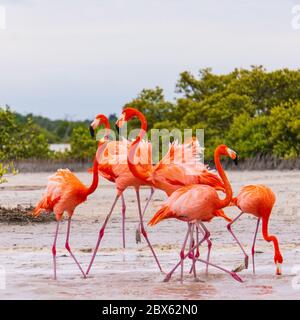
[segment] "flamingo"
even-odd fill
[[[95,157],[93,165],[93,177],[91,185],[88,187],[83,184],[69,169],[60,169],[53,175],[48,178],[48,183],[45,195],[43,197],[38,203],[32,213],[36,217],[40,215],[43,211],[48,212],[54,212],[57,221],[52,251],[54,271],[54,279],[57,280],[56,269],[56,245],[60,222],[62,220],[64,212],[67,212],[68,216],[68,222],[65,246],[81,272],[84,278],[87,278],[80,264],[73,253],[69,244],[70,234],[71,220],[75,210],[78,205],[86,201],[88,196],[96,190],[99,181],[98,172],[98,163]],[[99,154],[103,151],[107,142],[107,136],[100,142]]]
[[[129,149],[128,162],[128,166],[134,176],[141,180],[146,184],[152,187],[152,191],[144,210],[144,214],[154,193],[154,188],[162,190],[169,196],[178,189],[184,186],[195,184],[206,184],[224,192],[224,185],[218,176],[208,169],[208,167],[197,160],[199,154],[200,148],[198,140],[194,138],[187,143],[181,144],[176,141],[171,144],[167,153],[154,167],[151,163],[152,157],[151,148],[148,148],[148,142],[143,140],[138,136]],[[142,122],[147,123],[146,118],[137,109],[131,108],[124,108],[121,118],[117,121],[117,127],[121,128],[124,124],[124,118],[128,121],[135,116],[142,119]],[[138,149],[144,150],[143,154],[148,156],[143,158],[139,157],[140,162],[134,158],[142,152]],[[135,236],[138,243],[140,241],[139,225]]]
[[[129,187],[134,187],[136,193],[140,223],[142,227],[142,233],[150,249],[159,269],[162,272],[161,266],[145,230],[143,226],[143,214],[141,209],[140,192],[140,187],[147,184],[144,181],[134,176],[129,168],[129,164],[127,161],[128,148],[132,144],[125,139],[120,140],[122,141],[114,141],[107,145],[106,150],[100,156],[96,155],[97,160],[100,164],[99,169],[109,179],[115,183],[116,189],[116,197],[106,218],[102,226],[99,231],[98,237],[92,257],[86,272],[86,274],[89,274],[105,231],[106,226],[118,200],[122,196],[124,191]],[[142,113],[137,114],[142,123],[138,137],[142,138],[147,129],[147,123]],[[149,149],[151,148],[151,144],[147,142],[139,150],[139,158],[148,158]],[[94,131],[97,126],[98,121],[94,121],[91,125],[90,130],[92,135],[94,135]],[[151,190],[150,199],[152,196],[154,190]],[[125,214],[124,207],[123,209],[123,217]],[[124,221],[123,223],[123,229],[124,227]]]
[[[129,143],[125,138],[120,141],[110,141],[107,145],[101,156],[102,157],[98,156],[98,163],[99,161],[98,170],[100,175],[109,181],[115,183],[115,175],[112,167],[110,163],[112,155],[116,157],[120,154],[124,153],[126,154],[129,147]],[[95,132],[96,128],[100,126],[102,122],[105,124],[106,135],[108,135],[110,131],[110,124],[107,118],[100,114],[94,118],[94,119],[90,126],[90,133],[92,138],[96,137],[95,136]],[[122,236],[123,248],[127,247],[126,246],[125,241],[125,221],[126,205],[123,193],[121,195],[122,205],[122,209],[121,213],[122,219]],[[102,148],[100,142],[98,148]],[[99,154],[97,150],[96,155]]]
[[[268,225],[270,216],[276,199],[275,195],[272,190],[268,187],[264,185],[256,184],[258,185],[248,185],[243,187],[239,192],[237,197],[232,199],[232,204],[238,207],[242,211],[232,222],[227,225],[228,230],[232,235],[240,247],[243,252],[245,256],[245,268],[249,267],[248,266],[248,256],[242,246],[240,242],[237,238],[233,232],[231,228],[232,224],[236,222],[244,213],[253,214],[257,219],[257,223],[251,252],[252,258],[253,274],[255,274],[255,263],[254,259],[255,251],[255,244],[259,227],[260,222],[262,219],[262,234],[264,239],[269,242],[272,241],[274,248],[274,260],[276,267],[276,275],[281,275],[281,265],[283,261],[279,246],[278,239],[273,235],[269,235],[268,230]],[[237,268],[238,270],[241,268]]]
[[[195,248],[199,247],[201,243],[210,237],[210,233],[203,222],[208,222],[215,217],[221,217],[228,221],[232,220],[227,217],[222,209],[228,206],[232,199],[232,191],[231,186],[223,169],[220,160],[220,155],[228,156],[236,162],[237,162],[237,155],[235,151],[222,144],[215,149],[214,158],[217,170],[225,186],[225,193],[226,195],[224,199],[220,199],[216,190],[213,186],[197,184],[182,187],[171,194],[160,210],[157,212],[149,222],[151,226],[155,225],[162,220],[170,218],[174,218],[183,221],[188,222],[188,230],[184,240],[180,255],[181,258],[179,262],[167,275],[164,281],[169,281],[175,270],[181,265],[181,282],[183,277],[183,262],[185,258],[193,254]],[[189,251],[186,255],[185,253],[185,248],[189,237],[193,238],[192,235],[194,224],[199,230],[203,229],[204,233],[204,237],[194,246],[191,240]],[[236,280],[242,282],[241,278],[234,272],[218,266],[209,262],[208,257],[207,261],[198,258],[197,260],[207,265],[210,265],[223,271],[231,275]]]

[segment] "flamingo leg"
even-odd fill
[[[206,227],[203,222],[200,221],[199,223],[201,224],[202,228],[202,229],[200,228],[202,230],[203,229],[206,235],[208,235],[208,237],[206,237],[206,241],[208,246],[207,261],[208,262],[209,262],[211,250],[212,244],[211,240],[209,239],[210,233]],[[206,264],[206,275],[208,275],[208,270],[209,264]]]
[[[194,276],[194,278],[197,278],[196,270],[195,263],[196,265],[196,260],[195,253],[196,247],[192,252],[192,265],[193,271],[192,269]],[[191,234],[190,249],[193,247],[194,247],[195,243],[194,237],[195,228],[195,224],[193,224],[191,230]],[[198,243],[198,239],[197,241],[196,243]]]
[[[256,229],[253,242],[252,249],[252,258],[253,270],[253,274],[255,274],[255,263],[254,259],[255,251],[255,244],[257,236],[259,226],[260,222],[260,218],[258,218],[257,221]]]
[[[186,244],[191,231],[191,225],[192,224],[188,223],[188,228],[187,233],[184,240],[180,253],[180,257],[181,271],[181,276],[180,278],[182,284],[183,281],[183,268],[184,256]]]
[[[249,258],[242,245],[236,236],[233,232],[231,228],[232,224],[236,222],[243,214],[243,212],[241,212],[234,220],[227,225],[227,227],[228,231],[229,231],[235,240],[242,251],[244,255],[244,266],[247,270],[248,266],[248,262]],[[240,267],[239,267],[235,270],[240,270]]]
[[[142,217],[143,215],[143,218],[151,200],[152,200],[153,195],[155,191],[156,190],[152,187],[151,186],[151,191],[145,206],[143,210]],[[136,243],[140,243],[141,241],[141,231],[140,233],[141,226],[140,221],[136,230]]]
[[[193,254],[196,251],[193,261],[192,265],[189,272],[191,274],[193,272],[194,272],[194,276],[196,279],[196,263],[197,259],[200,255],[199,246],[197,246],[196,250],[194,250]],[[196,226],[196,243],[199,243],[199,229],[197,225]]]
[[[241,278],[234,272],[221,267],[210,262],[198,258],[197,261],[199,261],[205,264],[209,264],[209,265],[214,267],[232,276],[236,281],[243,282]],[[196,248],[196,247],[201,245],[203,241],[207,240],[205,238],[209,237],[210,235],[209,231],[202,240],[200,240],[198,244],[195,244],[187,254],[185,254],[184,258],[185,260],[188,256],[190,252]],[[167,275],[164,280],[164,282],[165,282],[169,281],[173,273],[178,267],[180,265],[181,261],[167,274]]]
[[[54,240],[52,248],[53,263],[54,271],[54,280],[58,279],[57,278],[56,271],[56,244],[58,235],[59,225],[59,221],[57,221],[56,229],[55,233]]]
[[[144,227],[143,218],[141,209],[141,205],[140,198],[139,189],[136,189],[136,193],[138,205],[138,209],[139,213],[141,228],[141,232],[147,242],[150,249],[161,272],[163,272],[160,264],[152,246],[148,238],[147,233]]]
[[[71,256],[74,260],[81,272],[84,278],[86,278],[86,276],[80,264],[71,250],[69,243],[70,233],[71,222],[71,218],[70,216],[68,220],[67,233],[65,247],[67,249]]]
[[[210,236],[209,232],[207,236],[205,233],[205,236],[196,244],[191,248],[187,254],[183,254],[181,257],[181,259],[175,266],[166,276],[164,280],[164,282],[168,282],[170,279],[172,275],[175,271],[181,264],[183,260],[187,258],[192,251],[203,243],[206,239],[206,238]],[[187,234],[188,235],[189,233],[189,229]]]
[[[86,272],[86,276],[89,273],[93,263],[99,247],[102,239],[104,235],[105,228],[113,211],[118,200],[120,196],[120,194],[118,194],[115,199],[113,204],[108,215],[107,215],[105,220],[99,232],[98,238],[93,254],[87,270]]]
[[[122,234],[123,248],[125,248],[125,218],[126,206],[124,197],[123,192],[121,196],[122,204]]]

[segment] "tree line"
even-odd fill
[[[201,69],[197,76],[186,71],[181,73],[176,84],[174,101],[167,101],[162,88],[144,89],[132,100],[127,103],[124,107],[134,107],[143,112],[147,118],[149,128],[164,129],[204,129],[205,137],[205,158],[210,159],[216,146],[221,143],[226,143],[239,152],[241,158],[246,159],[252,158],[258,155],[269,155],[282,159],[293,159],[299,157],[300,153],[300,70],[282,69],[268,72],[261,66],[254,66],[249,69],[235,69],[227,74],[214,74],[211,69]],[[19,159],[40,158],[54,159],[59,158],[66,158],[82,160],[93,158],[97,144],[89,137],[88,126],[92,119],[88,120],[75,122],[64,120],[52,120],[42,117],[31,115],[23,116],[6,107],[0,109],[0,161]],[[71,144],[71,151],[63,153],[56,153],[49,150],[49,143],[67,142]],[[117,115],[110,115],[112,129]],[[134,128],[138,123],[131,122],[130,127]]]

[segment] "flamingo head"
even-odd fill
[[[89,130],[90,128],[90,134],[93,139],[95,136],[95,132],[96,128],[100,126],[101,124],[105,124],[107,128],[108,126],[109,128],[109,122],[106,116],[102,114],[98,114],[95,118],[90,125]]]
[[[126,122],[127,122],[132,118],[138,114],[140,112],[137,109],[131,108],[128,107],[123,110],[121,115],[117,121],[116,124],[116,129],[119,134],[119,129],[123,127],[125,123]]]
[[[235,153],[235,151],[231,149],[227,146],[223,144],[224,145],[219,145],[217,149],[218,149],[219,153],[220,154],[225,156],[229,156],[234,162],[237,166],[238,162],[238,155],[236,151]]]
[[[119,129],[120,128],[124,125],[124,123],[128,121],[135,116],[139,115],[137,114],[142,114],[137,109],[128,107],[128,108],[123,109],[121,117],[117,120],[116,125]]]

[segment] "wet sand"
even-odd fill
[[[277,195],[277,201],[270,220],[269,232],[278,236],[284,261],[282,276],[275,276],[272,244],[264,241],[260,231],[256,247],[256,276],[252,274],[251,257],[249,263],[249,269],[238,273],[245,282],[239,283],[226,274],[211,267],[207,278],[204,273],[205,265],[197,262],[198,282],[189,273],[190,260],[185,265],[184,283],[179,282],[179,269],[168,283],[163,282],[164,275],[159,272],[151,253],[144,240],[139,244],[135,244],[135,230],[138,223],[138,215],[134,192],[131,188],[125,192],[127,208],[126,227],[126,249],[122,249],[121,218],[121,206],[118,204],[107,227],[100,249],[88,279],[83,279],[77,267],[64,247],[66,232],[66,220],[60,227],[57,252],[58,281],[52,280],[53,275],[51,249],[55,227],[55,222],[44,224],[14,225],[0,224],[0,299],[300,299],[300,242],[300,171],[254,171],[250,172],[228,172],[235,194],[243,184],[262,183],[269,185]],[[96,241],[99,229],[111,205],[115,195],[114,185],[101,179],[99,188],[85,203],[78,207],[73,218],[70,244],[76,256],[86,270]],[[175,220],[168,220],[148,229],[148,234],[164,270],[169,271],[179,258],[179,252],[186,230],[186,224]],[[48,173],[20,174],[10,178],[9,183],[0,186],[1,206],[13,207],[19,204],[28,206],[36,203],[43,193]],[[220,218],[216,218],[206,225],[211,232],[212,246],[211,261],[232,270],[243,262],[243,255],[226,228],[226,221]],[[251,247],[256,224],[255,218],[245,215],[232,227],[250,255]],[[146,222],[160,206],[166,195],[157,190],[146,214]],[[79,178],[89,185],[91,177],[88,173],[78,173]],[[235,208],[226,208],[226,213],[233,218],[239,211]],[[143,204],[151,190],[146,188],[141,191]],[[206,258],[206,244],[201,249],[201,257]],[[5,289],[2,281],[5,275]]]

